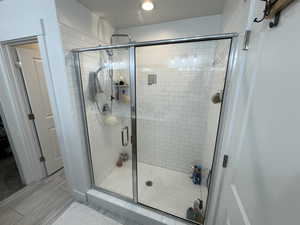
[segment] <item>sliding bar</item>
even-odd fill
[[[135,47],[148,46],[158,45],[167,44],[184,43],[188,42],[201,41],[220,40],[225,39],[230,39],[238,36],[238,33],[226,33],[224,34],[210,35],[182,38],[170,39],[160,40],[141,42],[133,42],[126,44],[115,45],[101,46],[84,48],[74,49],[73,48],[72,52],[86,52],[98,50],[112,49],[125,48]]]

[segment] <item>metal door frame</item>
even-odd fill
[[[217,135],[215,143],[215,148],[213,161],[211,170],[212,172],[211,181],[212,181],[208,189],[208,194],[206,208],[209,209],[210,203],[212,201],[211,190],[216,186],[215,182],[217,164],[220,163],[220,149],[223,138],[224,116],[223,117],[224,111],[228,111],[225,106],[228,98],[228,91],[227,89],[229,81],[234,69],[237,44],[238,33],[224,33],[226,34],[221,34],[200,36],[152,41],[142,42],[132,42],[127,44],[102,46],[74,49],[72,51],[74,58],[75,70],[78,80],[81,101],[82,117],[84,124],[85,139],[88,153],[89,168],[91,180],[91,188],[95,189],[130,202],[132,202],[157,212],[164,215],[169,215],[182,221],[193,223],[195,222],[185,219],[151,207],[138,202],[137,152],[137,145],[136,100],[136,48],[140,47],[183,43],[194,42],[225,40],[224,39],[230,40],[230,44],[228,60],[225,78],[223,100],[225,103],[221,105],[219,120],[217,131]],[[132,167],[133,199],[125,197],[119,194],[96,186],[95,184],[93,168],[87,123],[85,103],[82,80],[80,62],[80,53],[101,50],[108,50],[111,49],[129,49],[130,93],[131,130],[132,136]],[[208,213],[206,209],[206,217]]]

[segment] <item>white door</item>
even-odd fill
[[[18,57],[21,63],[23,75],[32,111],[35,117],[35,123],[44,158],[48,176],[64,166],[62,160],[59,148],[57,135],[52,113],[43,70],[43,63],[40,57],[39,50],[37,49],[21,48],[17,48]]]

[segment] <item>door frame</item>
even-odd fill
[[[2,90],[0,100],[2,104],[3,113],[7,127],[11,134],[13,134],[10,139],[13,148],[13,152],[19,170],[21,175],[22,181],[25,185],[38,181],[48,176],[45,163],[40,161],[42,155],[42,151],[34,121],[28,119],[28,114],[31,113],[31,108],[29,99],[27,93],[25,84],[23,79],[22,70],[15,65],[16,59],[15,45],[37,43],[39,48],[40,53],[43,60],[43,68],[45,76],[49,76],[48,63],[46,55],[46,50],[43,36],[33,36],[30,37],[6,41],[0,43],[0,65],[3,69],[0,80],[2,80],[0,86]],[[1,87],[2,83],[4,87]],[[49,87],[47,91],[49,92]]]
[[[211,180],[208,193],[205,215],[206,219],[204,224],[209,225],[213,225],[213,218],[216,212],[216,207],[214,206],[218,203],[221,190],[223,167],[222,169],[223,156],[228,153],[223,151],[225,148],[223,146],[228,135],[224,130],[229,133],[228,128],[232,122],[233,118],[231,114],[231,109],[234,104],[233,99],[235,95],[234,90],[229,89],[233,87],[232,82],[234,70],[236,63],[236,57],[238,38],[238,33],[226,33],[224,34],[210,35],[171,39],[151,41],[141,42],[132,42],[128,44],[101,46],[76,49],[72,50],[74,58],[75,71],[78,79],[78,83],[80,94],[85,137],[91,181],[91,187],[96,190],[100,191],[136,204],[140,206],[156,212],[162,215],[170,216],[178,220],[193,224],[194,222],[176,216],[148,206],[146,206],[138,202],[137,171],[137,150],[136,127],[136,47],[161,45],[166,44],[172,44],[192,42],[210,41],[226,39],[231,39],[230,44],[229,53],[225,77],[223,96],[223,102],[221,106],[216,138],[213,161],[211,171],[212,171]],[[117,49],[121,49],[126,47],[129,51],[130,88],[131,104],[130,102],[132,138],[132,161],[133,199],[130,199],[113,192],[106,190],[95,185],[92,161],[91,151],[90,147],[87,122],[83,88],[80,63],[80,53],[100,50]]]

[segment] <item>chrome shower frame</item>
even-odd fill
[[[176,219],[177,220],[192,224],[199,224],[192,221],[187,220],[151,207],[142,204],[138,202],[137,165],[137,149],[136,104],[136,48],[146,46],[151,46],[171,44],[194,42],[223,40],[225,39],[230,40],[228,62],[225,77],[225,82],[223,96],[223,102],[221,106],[220,114],[215,145],[214,156],[211,171],[212,171],[211,180],[208,190],[207,204],[205,214],[206,219],[210,210],[214,211],[211,202],[218,202],[218,196],[214,196],[211,194],[218,195],[220,192],[220,181],[216,181],[217,175],[220,176],[220,165],[223,152],[221,152],[221,146],[223,145],[225,120],[224,117],[231,118],[229,115],[230,110],[229,105],[229,92],[228,90],[231,85],[231,79],[234,72],[237,58],[237,54],[238,33],[226,33],[224,34],[210,35],[181,38],[161,40],[142,42],[131,42],[127,44],[112,45],[73,49],[74,60],[80,91],[82,114],[84,123],[85,137],[89,161],[89,165],[91,181],[91,188],[111,195],[154,211],[162,215],[166,215]],[[85,104],[81,75],[80,62],[79,54],[85,52],[101,50],[112,50],[114,49],[125,49],[129,50],[130,64],[129,63],[130,75],[130,105],[131,119],[132,141],[132,155],[133,199],[122,196],[120,194],[106,190],[95,185],[93,167],[87,123]],[[208,222],[205,219],[205,224]]]

